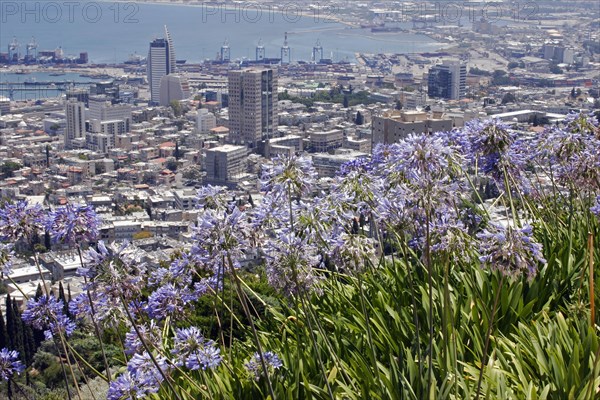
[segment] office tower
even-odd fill
[[[286,31],[283,45],[281,48],[281,61],[280,61],[282,65],[291,63],[291,49],[289,45],[288,46],[287,33]]]
[[[165,27],[165,38],[156,39],[150,43],[150,46],[147,61],[147,76],[151,94],[151,104],[156,105],[160,103],[160,81],[163,76],[171,74],[175,72],[175,55],[171,38],[166,26]]]
[[[83,137],[85,132],[85,110],[84,103],[80,102],[75,99],[70,99],[66,104],[66,126],[64,142],[67,149],[71,148],[74,139]]]
[[[444,61],[443,63],[432,67],[429,71],[428,82],[428,96],[432,98],[439,98],[456,100],[464,97],[466,93],[466,65],[458,61]]]
[[[179,75],[164,75],[160,81],[160,106],[169,106],[172,101],[177,101],[187,99],[190,97],[189,83],[186,77]]]
[[[127,132],[129,131],[132,118],[132,109],[130,105],[126,104],[112,104],[110,97],[99,95],[101,96],[89,96],[89,109],[87,115],[88,120],[108,121],[121,120],[125,122],[125,128]]]
[[[230,140],[237,144],[244,144],[249,147],[256,148],[258,143],[262,140],[271,138],[277,126],[276,114],[277,104],[277,79],[276,72],[271,69],[247,69],[230,71],[228,75]]]
[[[209,184],[219,184],[234,187],[245,174],[247,165],[247,148],[243,146],[238,146],[227,144],[221,146],[206,150],[205,164],[206,174],[204,178],[204,183]]]

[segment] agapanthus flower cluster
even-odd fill
[[[244,364],[249,373],[251,373],[257,381],[264,376],[265,372],[263,371],[260,354],[259,353],[255,353],[248,362]],[[276,370],[282,367],[283,364],[278,355],[270,351],[262,352],[263,359],[266,365],[267,370],[266,373],[270,375]]]
[[[93,207],[89,205],[68,204],[60,207],[49,213],[46,223],[46,228],[54,242],[61,242],[66,244],[75,245],[82,243],[88,243],[96,241],[99,235],[100,220]]]
[[[193,301],[197,300],[195,293],[187,287],[177,287],[171,283],[166,283],[150,294],[146,307],[144,309],[151,319],[163,320],[168,317],[181,316],[183,315],[186,309]]]
[[[341,165],[339,170],[337,172],[337,176],[344,177],[351,173],[358,172],[358,173],[371,171],[373,169],[373,165],[371,161],[365,157],[361,157],[348,161]]]
[[[87,289],[100,295],[119,300],[122,298],[129,300],[137,296],[142,289],[142,285],[146,272],[146,265],[142,262],[138,253],[134,247],[127,242],[119,244],[113,243],[108,246],[102,241],[98,241],[97,250],[93,248],[88,249],[85,253],[85,267],[78,270],[78,274],[87,278],[89,282]]]
[[[482,265],[501,272],[504,276],[515,277],[525,273],[530,280],[536,275],[539,266],[546,263],[542,253],[542,245],[534,240],[532,227],[528,225],[520,229],[509,226],[505,227],[494,225],[476,235],[480,242],[480,247],[479,252]]]
[[[192,249],[192,255],[196,262],[202,263],[211,266],[215,273],[229,268],[229,260],[236,265],[243,256],[245,251],[251,247],[250,239],[253,233],[249,223],[247,213],[241,210],[234,204],[225,209],[208,209],[202,210],[198,217],[198,225],[193,231],[194,245]]]
[[[318,290],[316,284],[321,278],[315,268],[322,267],[322,260],[320,255],[316,246],[307,242],[306,237],[305,239],[288,230],[282,231],[274,238],[270,238],[265,246],[266,271],[268,280],[271,285],[285,295],[289,296],[312,290]]]
[[[161,373],[166,374],[170,371],[165,358],[161,356],[155,356],[156,365],[148,353],[142,354],[135,354],[128,363],[127,370],[115,380],[111,381],[107,396],[107,400],[140,399],[145,397],[149,394],[158,392],[160,385],[164,379]],[[160,372],[157,367],[156,364],[160,367]]]
[[[196,198],[198,208],[206,208],[222,210],[226,209],[228,204],[228,199],[231,200],[230,194],[228,193],[226,188],[221,186],[217,186],[207,185],[198,190]]]
[[[13,243],[22,240],[28,240],[42,229],[44,220],[44,215],[41,206],[37,204],[31,206],[27,201],[23,200],[15,203],[6,203],[0,209],[0,240]]]
[[[141,353],[145,350],[144,343],[152,348],[160,346],[162,342],[162,329],[157,325],[156,321],[152,320],[147,324],[144,323],[136,325],[137,331],[134,327],[130,327],[130,331],[126,333],[124,344],[124,350],[127,355],[133,355],[137,353]]]
[[[465,149],[465,154],[469,155],[473,162],[477,162],[480,171],[493,179],[498,186],[504,189],[515,190],[522,193],[527,193],[530,189],[530,184],[526,177],[525,171],[529,150],[526,142],[517,139],[517,136],[509,126],[501,121],[492,119],[484,121],[476,120],[468,122],[463,130],[463,134],[469,143]]]
[[[600,196],[597,196],[596,199],[595,205],[590,208],[590,211],[595,215],[600,218]]]
[[[360,234],[350,234],[345,232],[330,241],[329,251],[331,259],[335,264],[337,269],[345,272],[358,273],[364,270],[369,265],[376,265],[377,252],[376,249],[377,242],[373,239]]]
[[[598,149],[600,145],[600,137],[597,133],[597,122],[595,118],[580,114],[569,114],[565,122],[565,126],[553,127],[544,132],[544,136],[537,140],[537,162],[542,165],[548,164],[553,175],[559,184],[577,192],[593,192],[600,189],[600,153]]]
[[[52,339],[54,335],[60,334],[68,337],[75,331],[76,327],[75,323],[68,318],[64,313],[64,305],[62,301],[51,296],[43,295],[38,299],[29,299],[25,310],[22,315],[23,321],[37,329],[43,330],[46,340]]]
[[[192,326],[188,328],[180,328],[176,330],[174,338],[172,353],[175,357],[174,361],[176,365],[180,366],[185,365],[185,367],[191,370],[203,370],[216,368],[220,365],[222,358],[220,354],[220,350],[215,342],[211,340],[205,339],[201,332],[198,328]]]
[[[287,193],[291,198],[299,198],[310,193],[317,177],[317,173],[310,159],[306,157],[300,157],[292,156],[290,157],[278,157],[273,160],[273,164],[270,168],[268,167],[263,168],[263,173],[261,179],[264,191],[282,191]]]
[[[11,379],[16,374],[20,374],[24,370],[24,366],[19,359],[19,353],[14,350],[9,350],[6,348],[0,349],[0,376],[3,380],[7,381]]]

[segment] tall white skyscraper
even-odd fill
[[[165,27],[165,38],[156,39],[150,43],[150,46],[147,61],[147,76],[151,94],[151,104],[158,105],[160,101],[160,82],[162,77],[175,72],[175,65],[176,63],[172,40],[166,26]]]
[[[65,141],[65,148],[69,149],[73,146],[71,143],[73,139],[84,137],[85,131],[85,105],[83,102],[79,102],[75,99],[70,99],[66,104],[66,125],[64,141]]]
[[[269,69],[246,69],[230,71],[228,75],[230,139],[237,144],[243,144],[254,149],[261,140],[272,138],[277,126],[277,76],[276,71]]]

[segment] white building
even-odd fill
[[[75,139],[83,137],[85,132],[85,108],[83,102],[79,102],[74,99],[72,99],[66,103],[66,126],[64,140],[65,148],[71,148],[71,142]]]
[[[189,83],[186,77],[179,75],[169,74],[161,77],[160,82],[160,99],[159,104],[162,106],[169,106],[172,101],[178,101],[188,99],[190,95]]]
[[[209,134],[210,130],[216,127],[216,117],[210,112],[206,109],[202,108],[197,111],[196,125],[198,133],[203,134]]]
[[[160,84],[162,76],[171,74],[175,72],[175,63],[176,65],[175,55],[171,38],[166,26],[165,27],[165,38],[158,38],[151,42],[147,59],[147,77],[150,88],[151,96],[151,104],[157,105],[160,101]]]

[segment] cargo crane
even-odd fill
[[[18,63],[20,56],[19,52],[20,46],[19,42],[17,41],[16,37],[13,37],[13,39],[11,43],[9,43],[8,48],[8,54],[9,62],[13,63]]]
[[[287,36],[288,34],[289,33],[285,32],[284,43],[282,47],[281,48],[281,64],[290,64],[291,60],[291,50],[288,44],[288,41]]]
[[[265,59],[265,48],[263,44],[262,43],[262,39],[259,39],[258,45],[256,47],[256,61],[261,61]]]
[[[220,56],[220,60],[224,62],[229,62],[230,60],[230,49],[228,41],[226,38],[222,46],[221,47]]]
[[[38,46],[36,41],[34,37],[32,37],[31,42],[29,42],[26,46],[26,52],[25,61],[26,63],[31,62],[37,61],[37,48]]]
[[[317,41],[312,51],[312,60],[315,64],[316,63],[320,62],[323,58],[323,47],[321,46],[320,39],[317,39]]]

